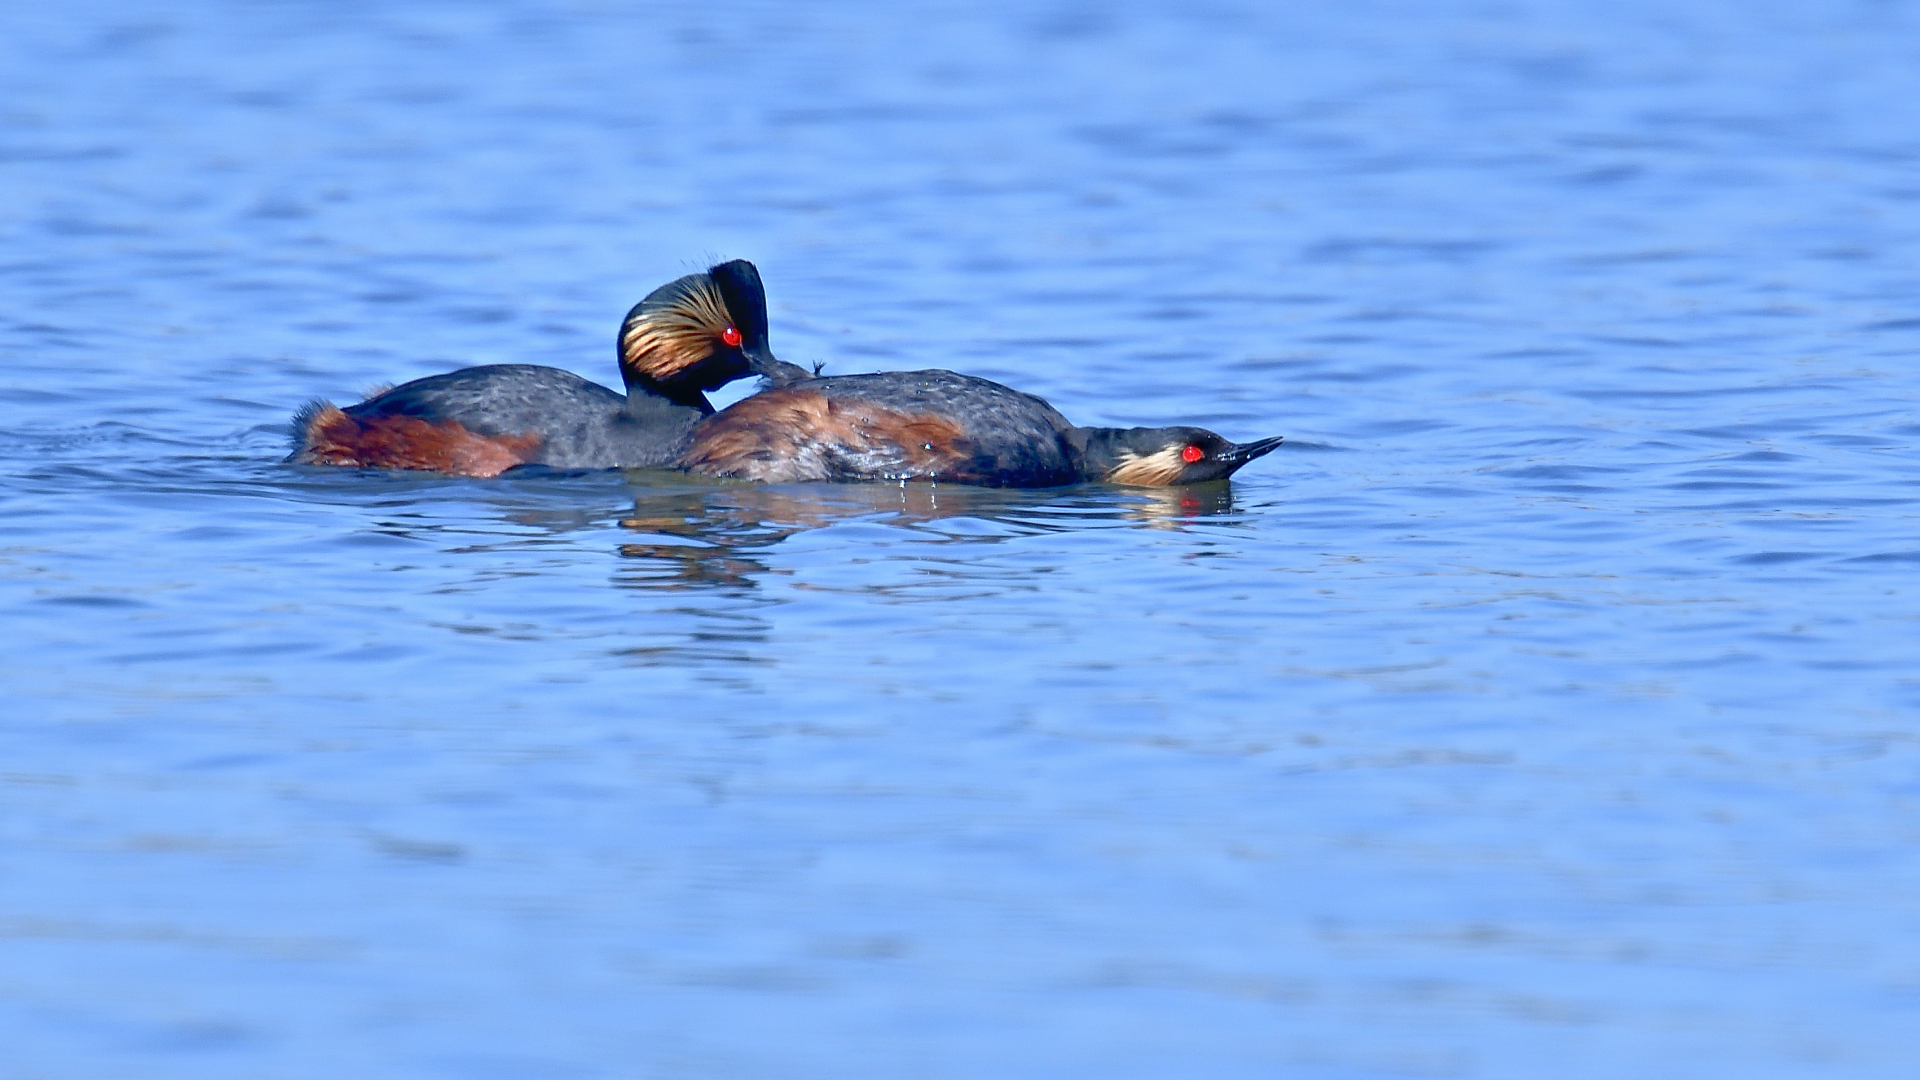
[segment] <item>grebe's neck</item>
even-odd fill
[[[664,384],[644,375],[622,372],[628,376],[625,380],[627,393],[626,413],[636,419],[663,417],[669,414],[659,410],[694,409],[699,416],[711,415],[715,411],[701,390],[681,384]]]
[[[1128,436],[1138,429],[1127,429],[1103,427],[1075,427],[1068,435],[1069,440],[1080,453],[1084,472],[1090,476],[1103,477],[1136,453]]]

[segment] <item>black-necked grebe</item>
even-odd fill
[[[758,271],[751,262],[736,259],[681,278],[654,291],[627,313],[617,343],[626,396],[558,368],[518,364],[479,366],[415,380],[343,409],[324,401],[312,401],[294,418],[294,450],[286,460],[294,463],[427,470],[470,476],[492,476],[519,465],[536,464],[565,469],[674,466],[689,444],[690,432],[714,411],[703,394],[746,375],[794,369],[775,360],[768,349],[765,295]]]
[[[1044,487],[1088,481],[1160,486],[1220,480],[1281,444],[1279,436],[1239,445],[1197,427],[1113,428],[1075,426],[1043,399],[990,381],[939,370],[819,377],[775,359],[760,370],[778,384],[699,422],[679,466],[697,474],[772,482],[817,481],[934,481],[1005,487]]]

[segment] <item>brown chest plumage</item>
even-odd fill
[[[693,444],[681,460],[682,467],[700,474],[772,482],[844,479],[850,472],[901,479],[956,479],[972,455],[960,424],[939,415],[910,413],[863,401],[837,400],[817,389],[800,386],[767,391],[743,400],[695,428]]]

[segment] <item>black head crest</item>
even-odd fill
[[[712,266],[707,273],[714,284],[743,339],[743,346],[749,349],[764,348],[768,333],[768,319],[764,286],[756,266],[747,260],[733,260]]]

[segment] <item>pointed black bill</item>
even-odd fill
[[[814,373],[802,367],[780,360],[765,350],[751,350],[745,353],[751,374],[766,378],[775,386],[782,386],[814,377]]]
[[[1272,451],[1282,444],[1284,438],[1276,436],[1247,443],[1234,445],[1230,450],[1216,455],[1218,460],[1230,463],[1237,467]]]

